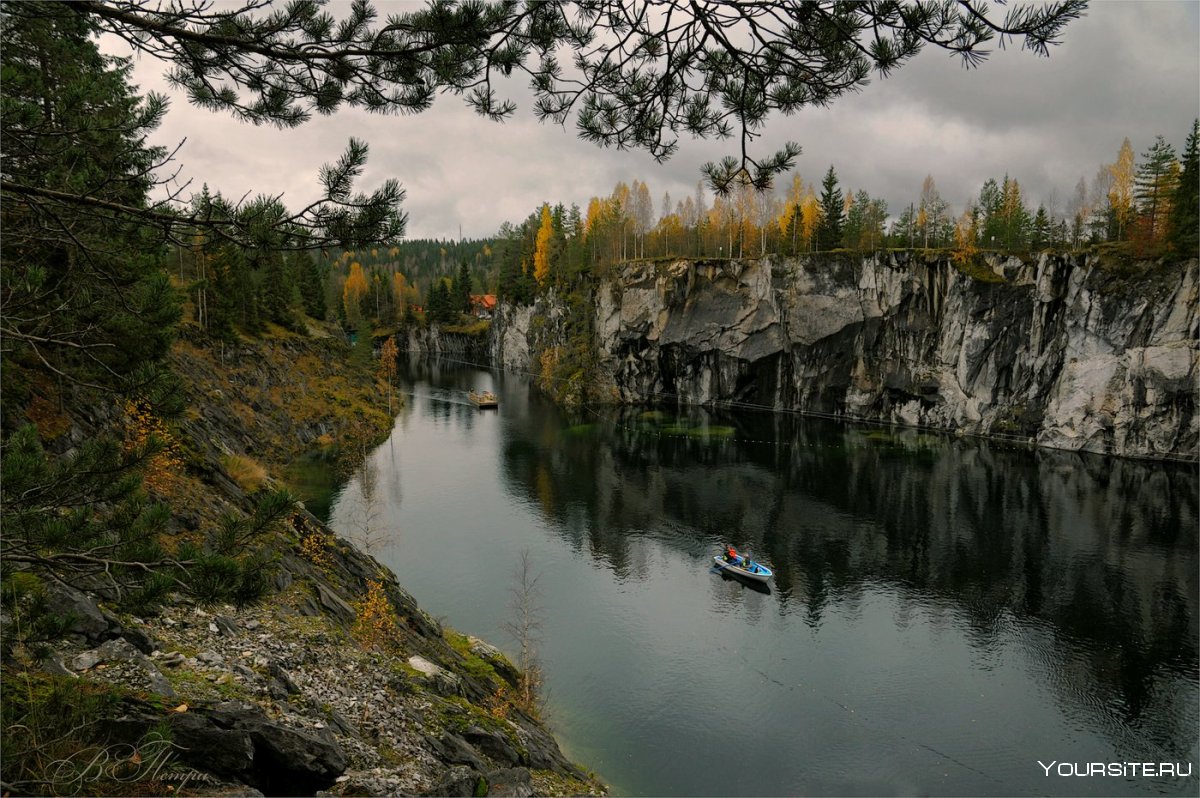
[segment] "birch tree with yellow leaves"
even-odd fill
[[[360,263],[355,261],[351,263],[349,273],[343,286],[342,299],[347,324],[353,329],[358,329],[362,321],[362,302],[369,290],[369,285],[364,272]]]
[[[537,233],[534,257],[534,278],[539,288],[544,288],[551,274],[551,253],[553,234],[553,224],[549,204],[543,204],[541,214],[541,222]]]
[[[1119,151],[1117,161],[1106,168],[1113,179],[1108,194],[1109,207],[1115,227],[1115,240],[1125,240],[1127,226],[1133,215],[1134,180],[1135,166],[1134,153],[1129,139],[1125,138]]]
[[[820,201],[812,185],[810,183],[801,204],[801,215],[802,225],[801,240],[803,251],[815,251],[817,238],[817,232],[824,218],[824,212]]]

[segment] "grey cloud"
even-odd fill
[[[1081,175],[1091,180],[1100,164],[1113,161],[1123,138],[1129,137],[1139,156],[1160,132],[1179,149],[1200,109],[1200,3],[1094,3],[1086,17],[1067,28],[1063,43],[1044,59],[1014,47],[996,51],[980,69],[966,70],[941,51],[927,50],[895,74],[831,105],[773,119],[754,149],[764,155],[795,139],[804,149],[796,165],[804,180],[817,186],[829,165],[834,164],[843,187],[862,189],[887,200],[893,215],[918,198],[924,176],[930,173],[956,214],[988,177],[1019,179],[1031,204],[1048,201],[1054,193],[1062,206]],[[498,125],[475,115],[456,97],[440,97],[431,110],[415,116],[381,117],[348,110],[289,131],[253,127],[192,107],[178,96],[154,142],[170,146],[187,137],[180,159],[195,191],[203,181],[233,198],[248,192],[279,194],[295,208],[318,195],[317,169],[340,154],[351,135],[369,142],[372,156],[360,186],[366,191],[393,176],[406,188],[410,237],[447,237],[492,235],[504,221],[520,221],[544,202],[586,205],[590,197],[608,195],[618,181],[647,181],[657,210],[664,191],[677,201],[694,192],[701,164],[735,151],[736,142],[682,140],[678,154],[663,165],[643,153],[603,150],[576,138],[574,131],[534,121],[526,89],[516,84],[508,91],[522,106],[513,120]],[[144,59],[136,67],[135,82],[160,91],[162,66]]]

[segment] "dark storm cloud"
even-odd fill
[[[842,186],[886,199],[893,215],[918,198],[925,175],[932,175],[943,198],[959,213],[987,178],[1016,177],[1031,205],[1055,201],[1061,211],[1082,175],[1090,183],[1102,163],[1112,163],[1125,136],[1140,156],[1160,132],[1179,149],[1200,109],[1200,4],[1193,2],[1100,2],[1067,29],[1063,43],[1045,59],[1015,47],[995,51],[982,68],[967,70],[942,51],[927,50],[893,75],[825,108],[808,109],[792,117],[775,117],[755,148],[764,155],[793,139],[804,147],[796,167],[805,182],[818,185],[828,166],[835,166]],[[441,97],[430,111],[411,117],[380,117],[349,109],[289,131],[247,125],[190,106],[178,96],[154,142],[172,146],[187,137],[179,158],[194,191],[203,183],[235,199],[246,193],[282,194],[290,207],[299,207],[317,196],[319,166],[337,158],[352,135],[371,145],[370,162],[360,185],[365,191],[394,176],[406,190],[410,237],[491,236],[504,221],[520,222],[544,202],[586,205],[589,197],[609,194],[618,181],[647,181],[657,214],[665,191],[676,201],[694,193],[701,164],[735,151],[735,143],[685,140],[672,160],[660,165],[644,153],[603,150],[576,139],[573,126],[541,125],[532,118],[527,90],[519,86],[510,92],[521,106],[515,118],[501,125],[477,117],[456,97]],[[144,89],[163,89],[161,64],[142,59],[134,76]]]

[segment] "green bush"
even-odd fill
[[[112,740],[108,731],[110,720],[123,714],[131,697],[111,686],[81,679],[19,672],[7,667],[0,679],[0,746],[4,755],[4,779],[6,793],[26,795],[132,795],[131,785],[143,781],[152,791],[162,792],[150,782],[173,756],[168,732],[161,725],[132,744]]]

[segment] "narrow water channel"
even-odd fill
[[[454,365],[413,363],[406,372],[408,399],[390,438],[333,500],[330,523],[345,537],[364,537],[427,611],[455,627],[515,651],[506,629],[520,553],[526,549],[539,576],[540,658],[547,676],[548,719],[568,753],[627,795],[1196,795],[1200,790],[1198,623],[1198,482],[1196,469],[1006,447],[903,430],[850,426],[764,413],[716,417],[701,412],[597,411],[568,416],[539,397],[524,380]],[[750,551],[777,572],[766,590],[713,571],[712,558],[725,542]],[[467,398],[470,388],[497,391],[500,409],[480,411]]]

